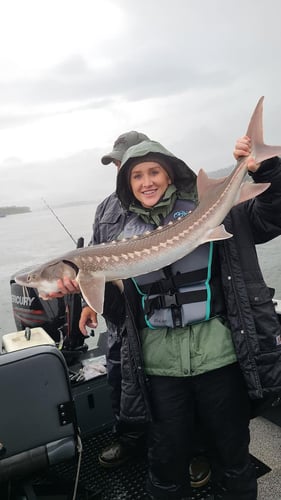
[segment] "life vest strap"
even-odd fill
[[[201,302],[207,300],[207,293],[206,289],[198,290],[178,293],[163,295],[159,295],[153,298],[146,298],[144,301],[144,311],[147,316],[151,315],[155,309],[171,308],[175,307],[179,307],[184,304],[188,304]]]
[[[165,294],[169,292],[173,292],[181,287],[189,285],[193,283],[198,283],[202,281],[205,281],[208,273],[208,268],[204,267],[204,268],[188,272],[182,273],[178,273],[174,276],[168,278],[164,278],[154,283],[147,284],[143,284],[140,286],[141,290],[144,294],[154,295],[155,294]]]

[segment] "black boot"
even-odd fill
[[[208,459],[202,456],[197,456],[192,459],[189,467],[190,483],[192,488],[199,488],[204,486],[208,483],[210,479],[211,473],[210,465]]]
[[[116,468],[122,465],[128,461],[132,456],[132,450],[120,441],[117,441],[112,443],[108,446],[103,449],[98,457],[99,462],[103,467],[108,468]]]

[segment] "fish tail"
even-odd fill
[[[253,113],[247,130],[246,135],[251,138],[252,144],[252,153],[257,163],[259,163],[267,159],[269,159],[275,156],[281,156],[281,146],[275,146],[265,145],[263,137],[263,107],[264,95],[259,100]]]

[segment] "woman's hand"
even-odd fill
[[[236,141],[235,148],[233,154],[236,160],[238,160],[242,157],[246,157],[249,156],[247,163],[248,170],[252,172],[254,172],[259,169],[260,164],[257,164],[255,160],[251,155],[251,139],[247,136],[243,136]]]

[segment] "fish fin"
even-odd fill
[[[252,144],[252,155],[255,159],[257,163],[259,163],[267,159],[269,159],[275,156],[281,156],[281,146],[272,146],[264,144],[263,133],[263,105],[264,97],[262,96],[259,100],[253,113],[247,130],[246,135],[251,138]]]
[[[233,236],[232,234],[226,231],[224,224],[220,224],[222,225],[217,226],[213,229],[209,231],[204,239],[204,243],[207,242],[222,240],[230,238]]]
[[[216,179],[208,177],[207,173],[202,169],[200,169],[197,176],[197,189],[199,202],[201,200],[207,191],[224,183],[224,182],[227,177],[220,178]]]
[[[98,313],[102,315],[103,309],[105,288],[105,278],[104,274],[100,273],[96,273],[92,275],[86,272],[79,270],[78,274],[76,279],[79,284],[82,295],[84,299],[91,308]]]
[[[241,186],[237,199],[234,204],[235,205],[253,198],[257,196],[262,193],[269,188],[271,184],[269,183],[262,183],[244,182]]]
[[[121,293],[121,295],[124,291],[124,287],[123,282],[122,280],[118,280],[111,282],[118,287]]]

